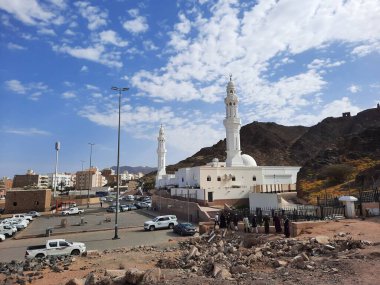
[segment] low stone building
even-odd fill
[[[33,210],[41,212],[49,211],[51,206],[51,189],[30,189],[26,190],[22,189],[13,189],[7,191],[7,196],[5,206],[5,213],[10,213],[8,214],[17,213],[28,212]]]

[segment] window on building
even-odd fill
[[[36,205],[39,205],[39,201],[35,201],[34,204],[34,205],[38,206]]]
[[[217,181],[221,181],[221,177],[219,175],[217,178]]]
[[[253,176],[252,180],[255,181],[256,181],[256,176]]]
[[[207,176],[207,181],[211,181],[211,176]]]
[[[17,206],[17,202],[13,202],[13,206]]]
[[[235,176],[232,176],[232,181],[236,181],[236,180]]]
[[[182,178],[182,182],[184,182],[184,178]]]

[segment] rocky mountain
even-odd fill
[[[300,137],[308,131],[309,127],[297,126],[284,126],[273,123],[267,123],[253,122],[253,123],[243,126],[240,132],[242,153],[248,154],[255,158],[258,165],[296,165],[297,163],[290,155],[289,149]],[[220,140],[218,143],[210,147],[203,148],[192,156],[174,165],[167,166],[167,172],[173,172],[179,168],[203,165],[212,161],[213,158],[217,158],[221,161],[225,161],[226,157],[225,148],[226,150],[225,140]]]
[[[258,165],[298,165],[302,166],[298,179],[301,196],[307,196],[308,191],[320,190],[321,185],[328,186],[324,181],[315,182],[322,179],[319,174],[327,165],[342,164],[351,165],[354,169],[353,173],[350,178],[353,182],[358,181],[357,175],[364,175],[364,181],[368,185],[380,178],[380,108],[373,108],[361,112],[354,116],[344,116],[336,118],[330,117],[311,127],[297,126],[284,126],[273,123],[254,122],[242,127],[240,132],[242,152],[254,157]],[[192,156],[175,164],[167,166],[167,172],[172,173],[179,168],[203,165],[209,162],[214,158],[224,161],[226,157],[225,150],[225,139],[212,146],[203,148]],[[353,183],[353,187],[358,187],[358,183]],[[370,177],[365,173],[371,173]]]
[[[151,173],[151,172],[156,170],[156,168],[145,166],[139,166],[135,167],[127,166],[120,166],[120,173],[123,173],[124,171],[128,171],[128,173],[136,174],[140,172],[144,174],[146,174]],[[116,173],[116,166],[112,166],[111,169],[113,169]]]

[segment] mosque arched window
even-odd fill
[[[207,176],[207,181],[211,181],[211,176]]]
[[[221,181],[221,177],[219,175],[217,178],[217,181]]]
[[[256,176],[253,176],[252,180],[255,181],[256,181]]]

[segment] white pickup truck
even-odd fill
[[[78,209],[77,207],[74,207],[70,208],[68,210],[64,210],[62,211],[62,215],[67,215],[82,214],[84,213],[84,210]]]
[[[34,258],[43,258],[49,256],[75,255],[80,255],[86,253],[86,246],[84,243],[76,242],[70,242],[63,239],[56,239],[52,240],[47,240],[45,245],[41,245],[31,246],[27,247],[25,255],[25,258],[29,259]]]

